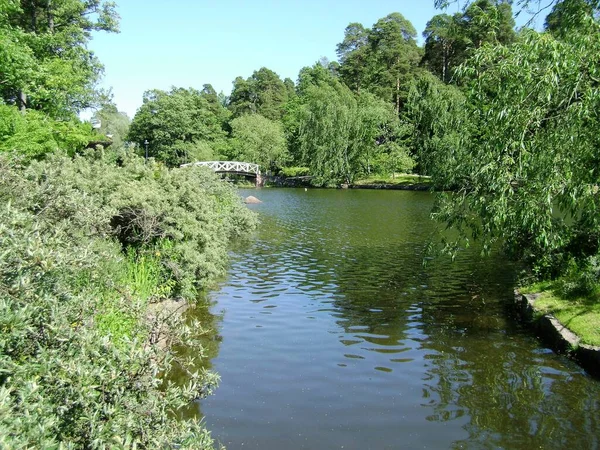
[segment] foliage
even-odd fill
[[[411,142],[411,152],[416,158],[418,165],[418,172],[424,175],[433,175],[437,187],[443,189],[459,186],[464,181],[456,177],[456,172],[448,169],[454,166],[456,149],[460,148],[470,136],[469,113],[469,107],[464,96],[460,90],[454,86],[444,84],[431,74],[424,74],[413,83],[410,90],[404,115],[405,120],[412,125]]]
[[[340,76],[343,81],[354,92],[360,95],[361,87],[365,84],[367,73],[367,62],[371,56],[368,44],[368,31],[361,23],[351,23],[346,28],[344,34],[344,40],[337,45],[336,51],[340,61]]]
[[[305,95],[306,103],[301,110],[298,140],[304,163],[309,166],[317,184],[328,184],[351,183],[358,174],[369,172],[371,163],[375,160],[377,154],[387,148],[395,148],[391,144],[396,139],[399,128],[398,120],[390,106],[368,94],[357,97],[345,86],[336,81],[332,86],[328,84],[308,87]]]
[[[291,88],[294,83],[290,80],[282,81],[278,75],[269,69],[264,67],[254,72],[252,76],[245,80],[241,77],[237,77],[233,83],[233,89],[229,100],[228,107],[232,112],[234,117],[239,117],[246,114],[259,114],[271,120],[280,120],[283,114],[283,107],[290,95]]]
[[[50,153],[61,149],[71,155],[84,149],[90,142],[98,137],[92,130],[90,126],[75,120],[69,121],[55,120],[42,113],[35,111],[29,111],[25,114],[20,113],[15,106],[0,105],[0,153],[8,152],[18,154],[24,160],[39,159]]]
[[[25,2],[4,0],[0,21],[0,94],[5,103],[18,105],[21,110],[30,109],[42,110],[55,118],[71,118],[73,114],[93,104],[96,95],[94,87],[102,70],[100,63],[86,46],[90,39],[92,31],[118,31],[118,18],[114,3],[100,0],[85,1],[81,0],[33,0]]]
[[[129,130],[130,120],[126,113],[122,112],[119,112],[115,105],[110,103],[107,103],[100,109],[93,114],[93,119],[100,121],[100,127],[98,130],[101,134],[107,136],[112,142],[113,148],[121,148],[124,144]]]
[[[182,359],[172,350],[176,344],[184,344],[199,356],[203,349],[177,314],[148,314],[148,300],[157,301],[172,288],[184,293],[183,282],[203,286],[223,268],[227,240],[252,225],[252,219],[234,192],[211,173],[196,169],[168,170],[127,156],[120,167],[82,157],[73,159],[57,156],[24,167],[0,154],[0,326],[3,330],[0,347],[0,446],[4,448],[152,448],[209,448],[211,439],[198,421],[176,419],[172,413],[210,392],[218,378],[209,372],[195,372],[194,362]],[[171,370],[190,372],[189,383],[181,387],[166,381]],[[125,210],[138,212],[129,226],[115,218],[123,219]],[[137,219],[145,213],[145,228]]]
[[[285,167],[281,168],[280,173],[280,175],[282,175],[286,177],[294,177],[305,176],[309,175],[310,171],[311,170],[307,167],[302,166],[300,167],[295,166],[293,167]]]
[[[564,0],[555,4],[552,10],[545,19],[545,28],[551,33],[560,38],[568,35],[573,32],[575,32],[583,26],[585,27],[586,18],[594,14],[594,9],[598,10],[599,6],[597,1],[589,0]]]
[[[395,173],[385,176],[375,175],[357,180],[354,184],[356,186],[367,186],[371,185],[390,186],[408,186],[426,188],[431,186],[431,179],[430,177],[413,174],[400,173],[400,174]]]
[[[223,128],[229,113],[207,89],[201,92],[194,89],[172,88],[169,92],[158,90],[153,90],[145,92],[142,106],[137,112],[131,124],[128,136],[129,141],[136,142],[143,152],[147,140],[149,156],[154,157],[170,166],[177,166],[184,163],[193,161],[198,155],[219,155],[226,146],[226,133]]]
[[[370,90],[385,100],[390,101],[395,105],[396,114],[399,114],[402,105],[407,95],[405,88],[412,77],[421,58],[421,51],[416,42],[416,32],[412,24],[399,13],[392,13],[374,24],[369,36],[369,43],[374,54],[374,67],[370,76]]]
[[[258,114],[245,115],[232,120],[231,124],[233,144],[232,145],[236,152],[234,159],[256,163],[260,165],[263,171],[275,171],[280,167],[290,158],[287,149],[285,135],[281,123],[270,120]]]
[[[344,39],[337,47],[337,53],[340,60],[339,72],[342,80],[355,93],[360,94],[363,89],[375,94],[384,100],[393,103],[398,114],[407,94],[405,87],[416,72],[417,66],[421,57],[421,52],[416,42],[416,32],[412,24],[399,13],[392,13],[376,22],[370,30],[365,29],[360,23],[351,23],[346,27]]]
[[[469,139],[461,141],[446,169],[462,180],[460,192],[446,198],[438,215],[448,223],[470,231],[475,236],[484,235],[489,242],[501,238],[512,255],[531,264],[540,276],[555,276],[563,272],[571,259],[579,261],[599,253],[599,204],[598,116],[600,97],[598,89],[599,69],[594,58],[600,50],[599,24],[589,15],[583,28],[560,41],[550,35],[528,31],[511,47],[482,46],[460,71],[461,80],[466,86],[473,124]]]
[[[478,0],[471,4],[461,13],[457,13],[452,16],[445,14],[436,15],[429,21],[423,34],[425,41],[425,52],[422,62],[427,67],[444,82],[450,82],[453,70],[465,61],[473,51],[485,44],[500,45],[508,45],[514,41],[516,37],[514,29],[515,24],[510,3],[504,2],[494,2],[490,0]]]
[[[195,291],[203,288],[212,280],[224,273],[227,256],[227,242],[241,231],[252,228],[254,224],[253,216],[244,208],[233,188],[222,182],[208,169],[199,167],[171,170],[156,164],[144,164],[143,159],[123,154],[120,167],[113,167],[107,162],[79,156],[73,160],[58,156],[32,165],[23,170],[21,184],[14,185],[14,191],[24,193],[19,200],[38,211],[39,217],[51,223],[60,224],[67,220],[81,231],[116,238],[124,248],[147,249],[160,252],[160,263],[164,268],[166,280],[174,280],[173,293],[187,297],[193,296]],[[103,207],[92,213],[89,208],[82,211],[68,201],[68,196],[87,195]]]

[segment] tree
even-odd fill
[[[368,44],[368,32],[361,23],[351,23],[346,27],[343,41],[337,45],[336,51],[340,62],[340,67],[339,71],[342,79],[355,93],[360,94],[361,87],[364,84],[367,70],[367,60],[370,55]]]
[[[130,141],[137,143],[140,149],[147,140],[149,155],[165,162],[170,165],[177,165],[202,158],[212,157],[224,151],[226,143],[226,134],[223,128],[223,119],[226,113],[220,103],[211,102],[209,94],[192,89],[177,88],[173,87],[169,92],[158,90],[152,90],[144,93],[143,103],[132,121],[128,137]]]
[[[441,189],[447,189],[462,185],[462,180],[453,178],[457,174],[448,168],[453,167],[457,151],[464,146],[463,139],[469,139],[470,133],[470,127],[468,118],[469,106],[463,93],[456,87],[452,85],[446,85],[431,74],[425,73],[414,82],[410,90],[404,114],[405,120],[412,125],[410,148],[417,161],[419,174],[432,175],[437,187]]]
[[[93,119],[100,121],[100,127],[98,131],[109,138],[112,142],[113,147],[117,148],[122,147],[128,134],[131,121],[126,113],[118,111],[117,106],[111,103],[107,103],[93,115]]]
[[[278,122],[270,120],[258,114],[240,116],[231,121],[231,125],[233,142],[232,146],[235,150],[235,154],[232,156],[239,160],[256,163],[260,165],[263,171],[266,170],[273,172],[282,166],[289,158],[289,152],[287,151],[286,140],[282,125]]]
[[[468,6],[463,13],[457,13],[452,16],[445,14],[436,15],[429,21],[423,34],[425,41],[425,52],[421,64],[426,66],[444,82],[450,82],[453,70],[465,61],[474,50],[487,43],[494,45],[508,45],[515,40],[514,23],[510,4],[504,2],[496,3],[489,0],[478,0]]]
[[[264,67],[254,72],[251,77],[245,80],[241,77],[237,77],[233,83],[233,89],[230,97],[228,106],[235,118],[245,114],[260,114],[269,119],[274,120],[280,120],[283,114],[283,106],[287,101],[289,93],[289,81],[287,86],[275,72]]]
[[[398,118],[391,106],[370,94],[365,93],[357,97],[343,84],[337,81],[332,84],[309,85],[306,89],[304,103],[300,109],[298,140],[302,163],[309,166],[317,184],[328,184],[351,183],[360,173],[368,173],[372,164],[384,149],[392,150],[393,146],[388,145],[394,141],[394,132],[397,128]]]
[[[328,85],[334,87],[339,85],[338,81],[328,67],[323,66],[320,62],[316,62],[313,66],[308,66],[304,67],[299,71],[297,87],[297,92],[300,97],[306,95],[307,91],[310,87]]]
[[[425,52],[421,63],[427,67],[433,73],[446,83],[450,81],[452,73],[452,69],[460,64],[464,58],[464,53],[466,46],[466,42],[460,31],[457,17],[459,14],[452,16],[445,14],[441,14],[435,16],[429,21],[423,34],[425,41]]]
[[[75,113],[93,104],[95,99],[95,85],[102,71],[102,66],[86,46],[90,39],[92,31],[118,32],[118,18],[114,3],[100,0],[34,0],[18,2],[14,0],[3,0],[3,10],[0,16],[0,40],[2,44],[0,67],[0,93],[5,103],[17,105],[21,110],[32,109],[42,110],[56,118],[70,118]]]
[[[512,9],[511,4],[503,1],[497,2],[490,0],[477,0],[466,8],[465,12],[460,16],[459,23],[463,29],[463,33],[467,40],[469,47],[474,48],[480,48],[484,43],[508,45],[514,40],[516,35],[514,31],[515,23],[512,14]]]
[[[600,245],[600,198],[597,193],[600,180],[598,149],[600,145],[598,111],[600,107],[598,88],[600,73],[596,58],[600,51],[600,24],[588,15],[583,27],[563,40],[557,40],[550,35],[527,31],[519,41],[509,47],[482,46],[459,72],[461,82],[465,84],[473,126],[467,137],[463,139],[447,169],[463,180],[460,191],[445,199],[438,213],[439,217],[476,237],[483,235],[488,242],[501,239],[512,255],[529,263],[539,275],[550,276],[560,274],[571,260],[583,264],[590,258],[597,257]]]
[[[369,82],[370,90],[385,100],[393,102],[397,114],[399,113],[402,104],[406,97],[408,82],[413,75],[421,58],[421,53],[416,41],[416,32],[412,24],[399,13],[393,13],[378,21],[369,32],[369,42],[373,56]]]
[[[583,26],[585,26],[586,17],[588,17],[594,13],[594,3],[598,7],[596,2],[592,0],[566,0],[555,4],[550,14],[546,17],[545,24],[545,29],[551,33],[558,37],[563,37],[572,32],[575,32]]]

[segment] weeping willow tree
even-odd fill
[[[600,53],[600,23],[587,9],[578,9],[579,13],[570,12],[580,25],[567,34],[525,32],[513,46],[483,46],[458,71],[459,80],[464,86],[469,107],[468,122],[460,128],[468,135],[451,148],[445,169],[455,179],[461,179],[461,187],[454,195],[445,195],[437,213],[441,219],[463,231],[465,237],[484,237],[488,244],[501,238],[512,255],[527,262],[541,276],[558,276],[571,264],[597,268],[600,240],[600,134],[600,67],[596,56]]]
[[[369,173],[372,165],[383,154],[393,153],[399,170],[411,168],[413,163],[406,150],[397,144],[403,129],[391,105],[367,93],[357,97],[346,86],[336,83],[311,86],[307,89],[304,98],[305,103],[301,109],[298,141],[302,159],[311,170],[317,184],[325,185],[329,184],[352,183],[358,175]]]

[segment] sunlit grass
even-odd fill
[[[585,297],[565,298],[561,296],[556,283],[548,282],[541,282],[520,289],[522,293],[540,293],[540,296],[536,299],[535,304],[536,309],[545,314],[551,314],[557,318],[561,323],[577,335],[578,335],[582,343],[596,346],[600,346],[600,294],[596,292]]]
[[[363,185],[431,185],[431,177],[414,174],[395,174],[394,176],[390,175],[390,176],[373,175],[369,177],[358,180],[353,184],[360,186]]]

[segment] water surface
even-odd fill
[[[241,193],[258,197],[265,203],[250,206],[259,213],[262,223],[253,241],[235,251],[227,280],[211,295],[213,315],[220,316],[218,354],[210,361],[222,380],[215,394],[198,405],[214,438],[231,449],[251,448],[272,449],[523,448],[599,448],[600,425],[597,414],[600,397],[600,384],[585,374],[576,364],[542,347],[538,340],[514,319],[511,307],[514,272],[500,257],[480,258],[476,249],[460,253],[454,263],[443,257],[426,259],[425,248],[436,228],[429,218],[433,197],[423,192],[265,189]]]

